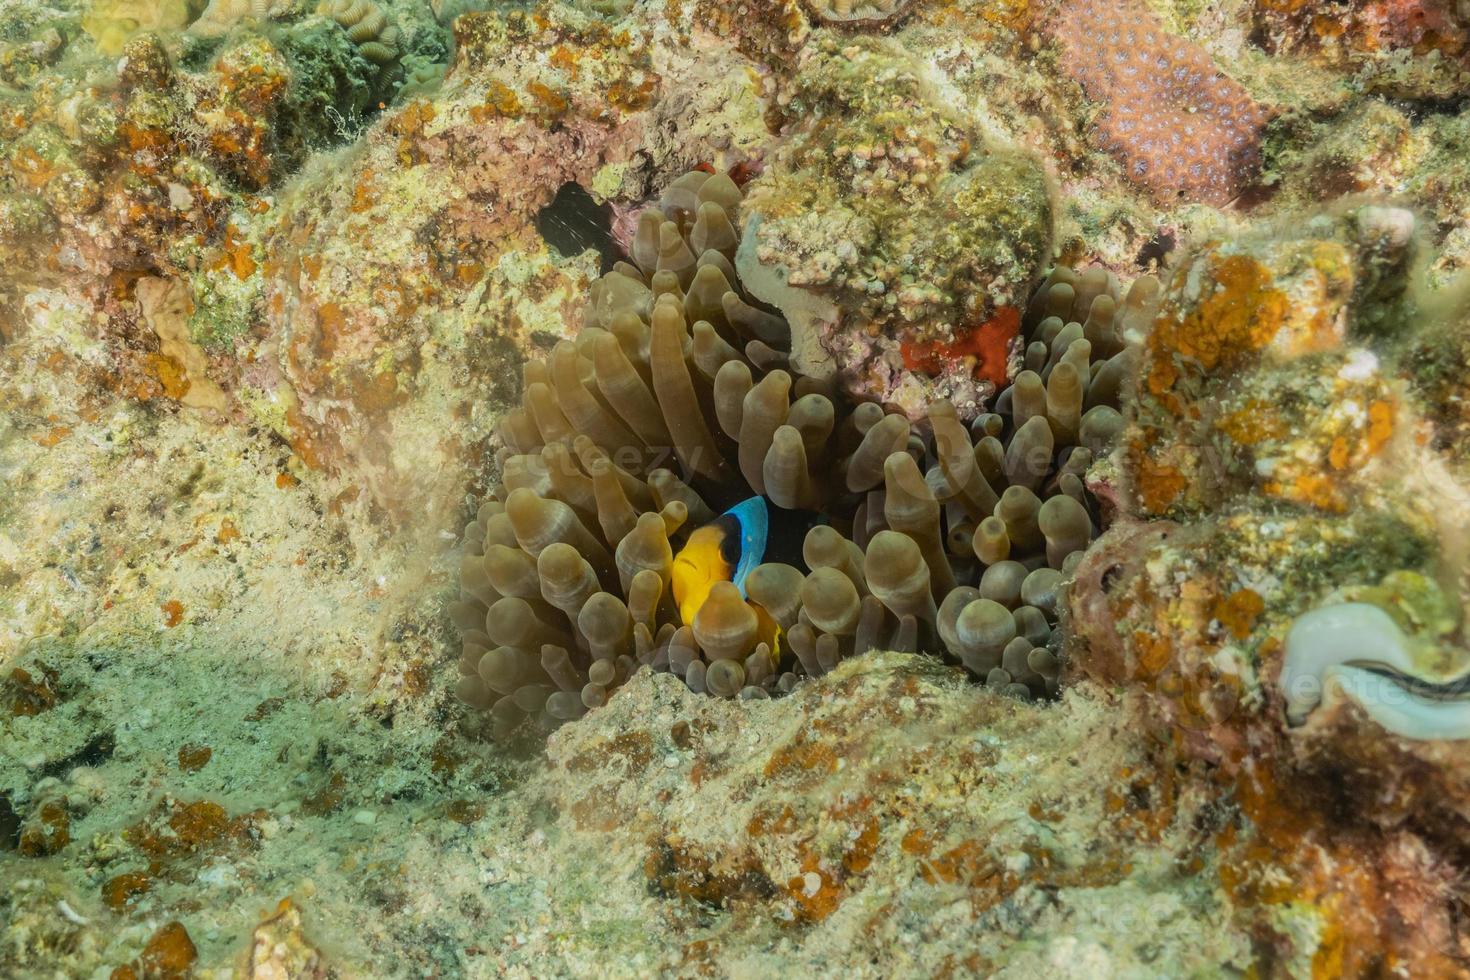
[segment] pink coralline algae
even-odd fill
[[[1060,47],[1062,70],[1082,85],[1088,97],[1105,105],[1095,125],[1099,144],[1123,164],[1129,179],[1150,191],[1161,203],[1182,200],[1221,204],[1234,199],[1252,182],[1260,165],[1260,135],[1269,115],[1239,83],[1221,73],[1203,50],[1185,39],[1172,34],[1140,3],[1115,0],[1066,3],[1051,25]]]

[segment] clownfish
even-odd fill
[[[737,504],[713,521],[694,530],[674,559],[671,574],[672,594],[683,624],[691,624],[716,582],[729,581],[736,585],[742,597],[747,599],[746,582],[751,572],[766,559],[771,531],[771,519],[764,497],[756,496]],[[774,654],[779,652],[780,628],[765,610],[757,604],[751,604],[758,617],[760,640],[767,643]]]
[[[695,529],[674,559],[671,577],[673,595],[683,623],[690,624],[717,581],[729,581],[735,584],[743,597],[747,597],[745,584],[750,572],[764,560],[770,528],[769,515],[764,498],[757,496],[746,500],[728,510],[712,522]]]

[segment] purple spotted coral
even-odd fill
[[[1064,72],[1083,86],[1088,98],[1104,104],[1095,126],[1098,143],[1121,162],[1129,179],[1152,193],[1161,203],[1182,199],[1220,205],[1235,198],[1253,182],[1259,168],[1261,133],[1270,114],[1237,82],[1220,72],[1202,48],[1169,32],[1143,4],[1129,0],[1086,0],[1065,4],[1052,23]]]

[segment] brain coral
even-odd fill
[[[911,0],[810,0],[810,8],[815,19],[826,24],[860,28],[882,27],[893,23],[905,14],[911,5]]]
[[[1083,86],[1089,98],[1104,104],[1095,126],[1100,144],[1124,165],[1128,178],[1151,192],[1161,203],[1180,199],[1218,204],[1230,201],[1251,183],[1259,167],[1261,131],[1269,115],[1240,84],[1221,73],[1201,48],[1169,32],[1139,0],[1083,0],[1062,5],[1051,27],[1059,44],[1063,70]]]
[[[342,27],[364,58],[381,68],[396,63],[400,55],[398,27],[391,23],[381,7],[370,0],[322,0],[315,11],[320,15],[330,18]],[[212,0],[187,31],[194,36],[211,38],[226,35],[241,21],[252,20],[262,22],[283,12],[289,5],[283,0]]]
[[[283,10],[287,5],[281,0],[212,0],[188,29],[188,33],[200,37],[219,37],[225,35],[238,23],[247,19],[263,21]]]
[[[344,29],[366,59],[380,66],[387,66],[399,58],[399,29],[389,21],[382,9],[370,0],[323,0],[316,11],[335,20]]]
[[[743,196],[731,179],[695,172],[678,179],[639,219],[631,258],[593,284],[581,333],[524,368],[524,400],[499,425],[503,485],[465,530],[461,599],[451,610],[465,640],[459,692],[467,703],[490,710],[493,732],[506,735],[528,718],[547,728],[598,706],[641,665],[675,672],[697,693],[765,698],[873,647],[948,652],[993,686],[1027,698],[1055,690],[1059,636],[1053,629],[1063,579],[1106,516],[1084,486],[1084,476],[1122,424],[1116,396],[1133,356],[1119,329],[1150,302],[1157,284],[1141,281],[1122,302],[1107,272],[1057,269],[1032,304],[1024,370],[990,413],[965,426],[949,402],[934,402],[921,425],[870,402],[852,405],[823,381],[788,371],[786,322],[748,302],[729,260],[740,244],[735,218]],[[693,530],[757,493],[773,511],[771,542],[741,591],[725,580],[688,619],[671,600],[672,563]]]

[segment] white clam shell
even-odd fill
[[[1288,722],[1300,726],[1320,703],[1351,697],[1382,728],[1401,737],[1418,740],[1456,740],[1470,738],[1470,699],[1435,700],[1410,691],[1391,678],[1365,668],[1376,664],[1407,675],[1417,675],[1408,640],[1394,620],[1380,608],[1366,603],[1350,602],[1321,607],[1299,616],[1287,634],[1285,659],[1278,684],[1286,697]]]

